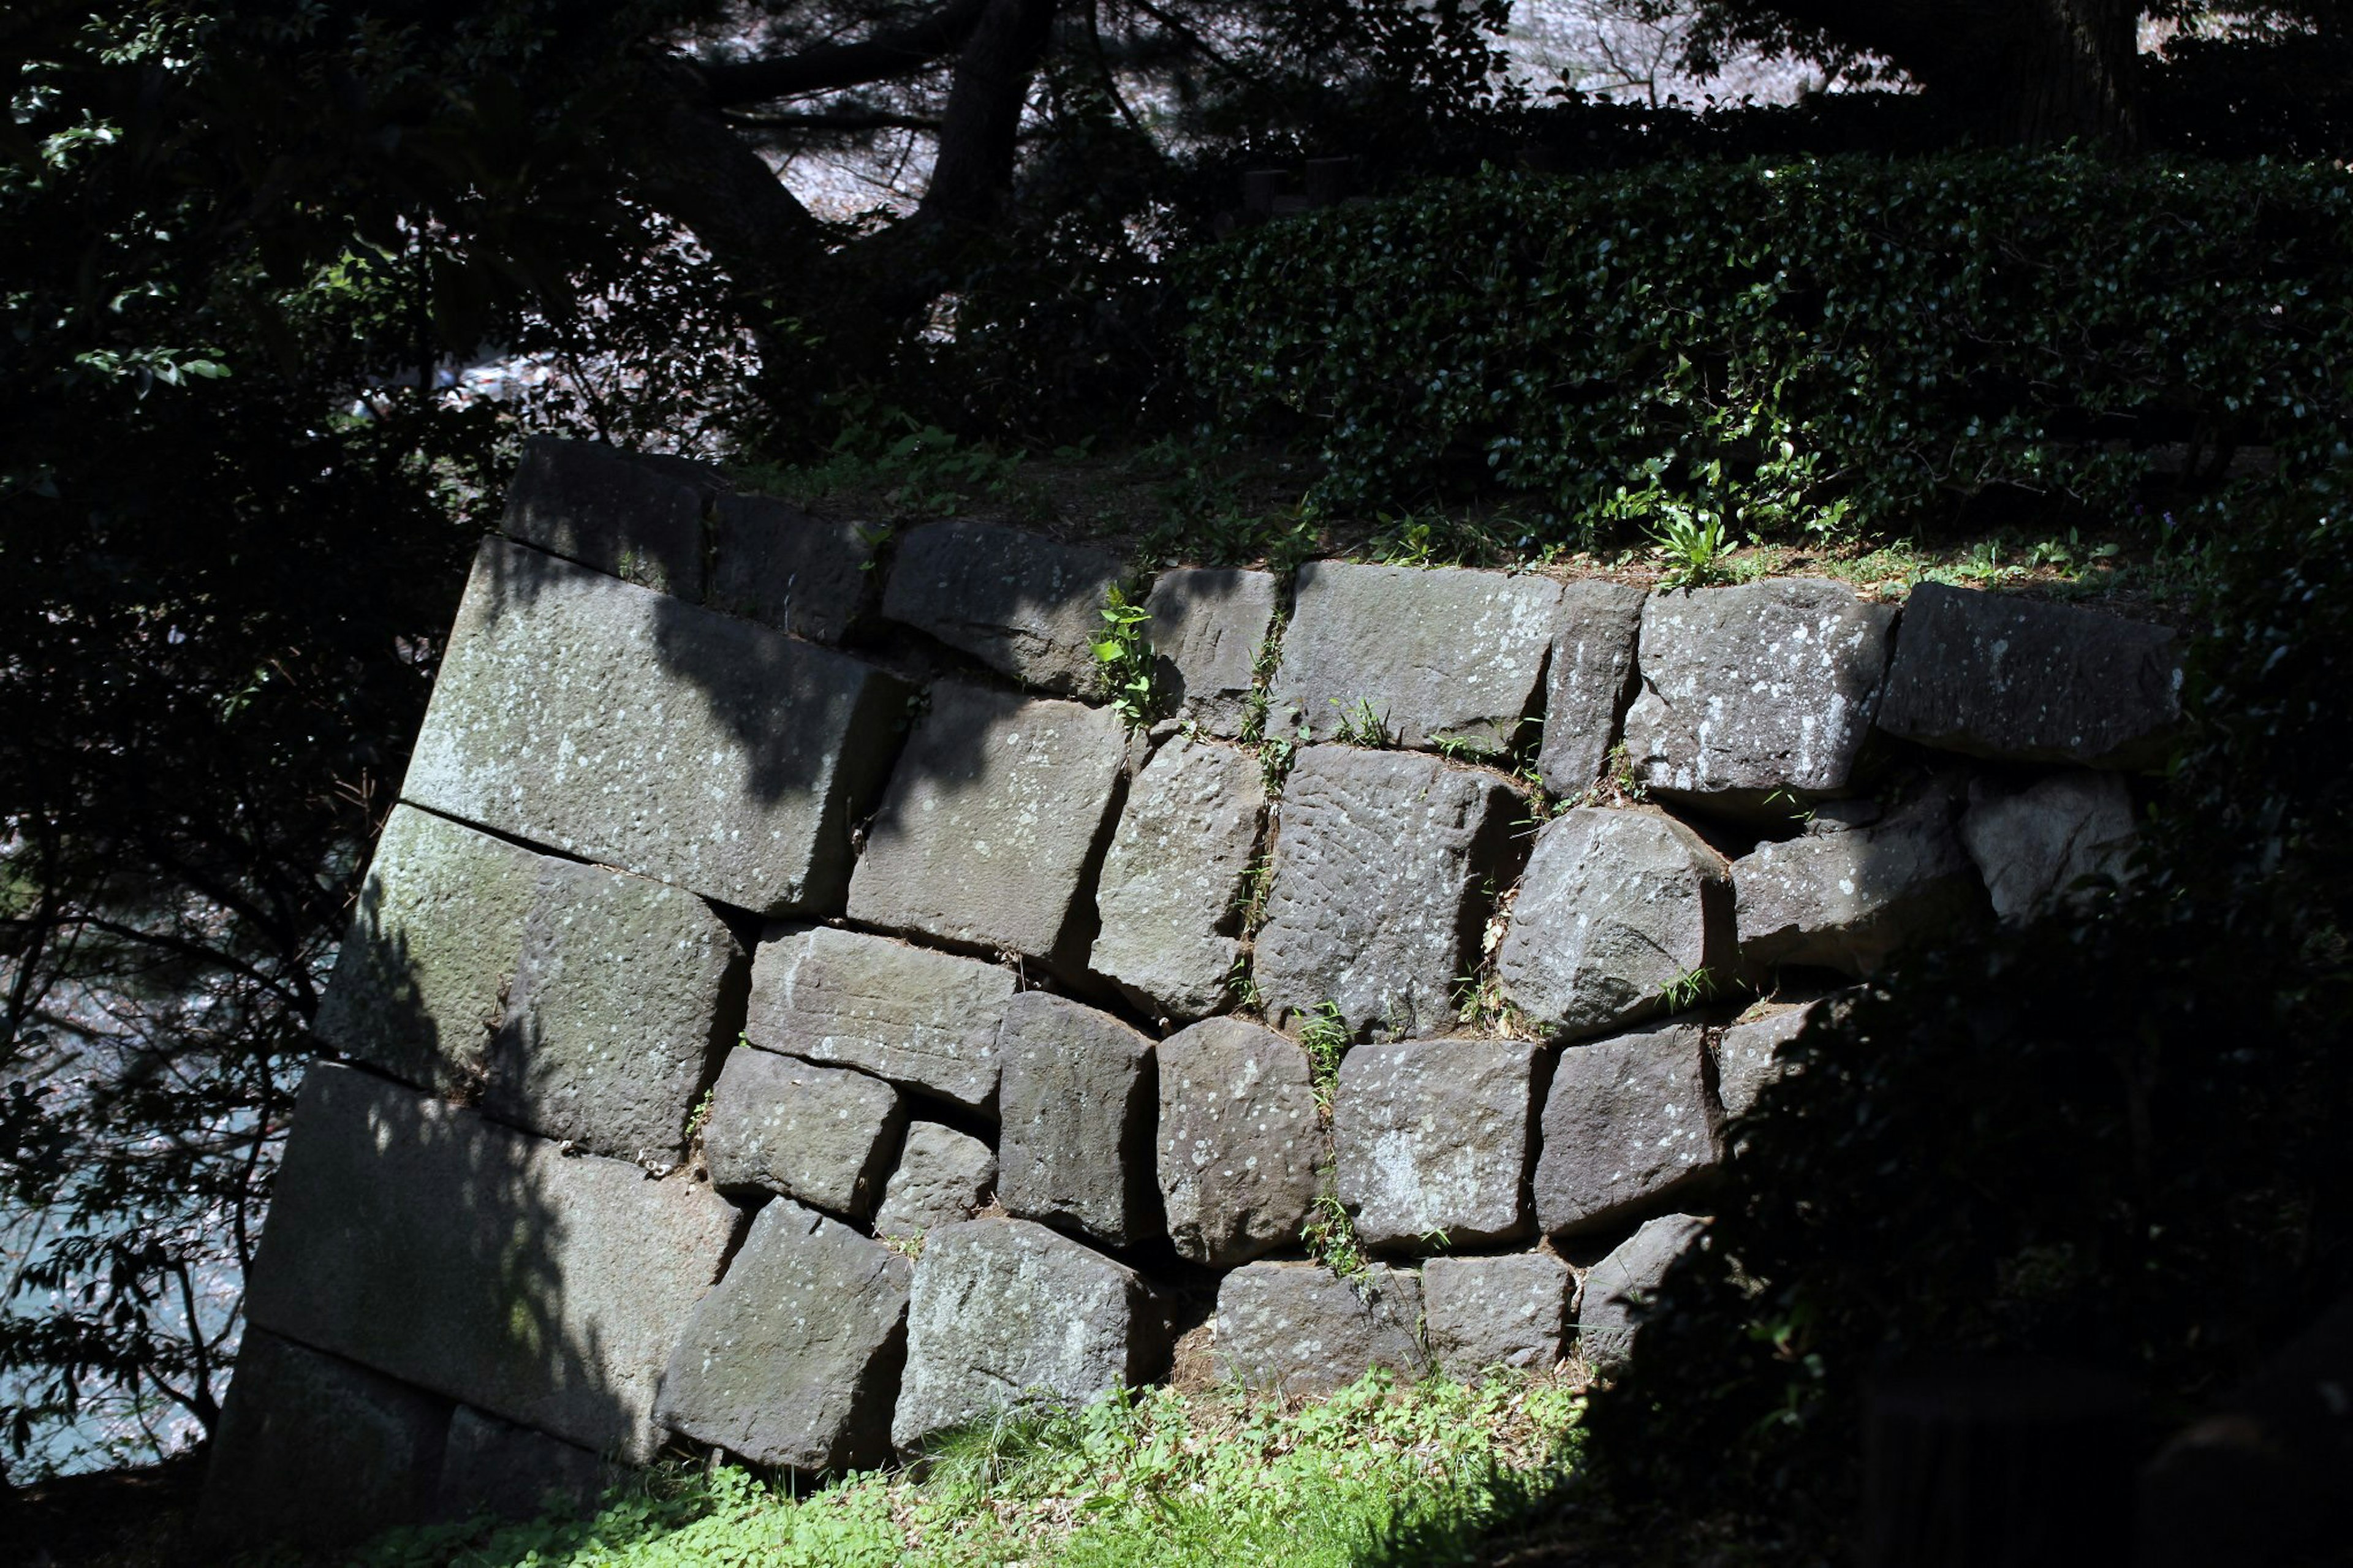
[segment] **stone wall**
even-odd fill
[[[727,489],[695,465],[537,442],[473,571],[417,749],[332,982],[249,1294],[248,1338],[214,1457],[212,1527],[332,1542],[396,1521],[581,1496],[673,1441],[808,1473],[875,1464],[1014,1400],[1077,1399],[1185,1371],[1295,1394],[1331,1389],[1378,1364],[1408,1374],[1624,1359],[1641,1296],[1681,1248],[1700,1244],[1726,1127],[1773,1078],[1778,1043],[1906,944],[2040,909],[2121,864],[2135,816],[2129,780],[2174,724],[2179,671],[2170,632],[2084,610],[1924,584],[1900,612],[1830,581],[1788,579],[1674,594],[1535,574],[1314,562],[1288,584],[1258,571],[1164,570],[1148,587],[1159,720],[1139,734],[1107,703],[1093,644],[1129,564],[1103,551],[977,522],[934,522],[892,539]]]

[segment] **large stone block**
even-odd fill
[[[1163,1016],[1184,1022],[1218,1010],[1227,999],[1240,943],[1234,931],[1267,800],[1257,759],[1233,748],[1179,736],[1159,748],[1133,784],[1103,866],[1096,900],[1102,925],[1090,954],[1090,966]]]
[[[452,1414],[432,1510],[434,1519],[449,1523],[481,1518],[524,1521],[552,1511],[578,1513],[594,1506],[607,1489],[626,1479],[627,1470],[589,1450],[461,1405]]]
[[[543,866],[521,940],[502,1023],[491,1046],[482,1108],[491,1116],[595,1152],[659,1166],[674,1163],[683,1152],[686,1121],[717,1058],[733,1039],[748,968],[741,945],[701,899],[667,884],[586,865],[549,859]]]
[[[1424,1238],[1442,1235],[1441,1247],[1478,1246],[1526,1235],[1533,1226],[1528,1183],[1547,1052],[1524,1041],[1450,1039],[1356,1047],[1341,1061],[1333,1106],[1337,1197],[1352,1213],[1358,1241],[1375,1248],[1430,1249]]]
[[[872,1467],[889,1458],[891,1414],[905,1354],[905,1324],[913,1268],[908,1260],[874,1239],[781,1198],[763,1207],[723,1281],[695,1309],[671,1356],[658,1407],[662,1423],[697,1443],[714,1445],[756,1464],[814,1472]]]
[[[1568,1266],[1558,1258],[1539,1252],[1493,1257],[1429,1258],[1423,1268],[1426,1331],[1433,1359],[1440,1373],[1464,1381],[1492,1367],[1541,1372],[1556,1365],[1564,1355],[1567,1309],[1576,1281]]]
[[[1700,970],[1728,975],[1735,955],[1734,892],[1725,861],[1689,828],[1662,814],[1626,809],[1580,808],[1565,813],[1540,830],[1496,962],[1504,994],[1536,1026],[1556,1037],[1588,1036],[1667,1009],[1672,988]]]
[[[488,540],[478,555],[402,791],[405,799],[474,824],[682,887],[721,902],[772,915],[839,909],[850,868],[849,828],[887,768],[903,713],[904,688],[876,668],[769,629],[651,593],[511,543]]]
[[[972,1110],[993,1110],[998,1084],[997,1033],[1018,982],[1012,970],[968,958],[934,952],[871,934],[819,927],[772,929],[756,951],[745,1034],[754,1045],[816,1061],[852,1067]]]
[[[1150,616],[1145,631],[1155,655],[1155,682],[1168,694],[1170,716],[1190,721],[1210,734],[1230,738],[1240,734],[1248,716],[1260,654],[1271,631],[1279,598],[1277,579],[1270,573],[1240,569],[1178,569],[1159,575],[1145,605]]]
[[[854,1219],[865,1219],[880,1197],[906,1122],[901,1094],[887,1082],[848,1068],[819,1066],[754,1047],[730,1052],[715,1089],[703,1136],[711,1181],[723,1192],[765,1190]]]
[[[2048,776],[2017,790],[2004,790],[1982,781],[1973,784],[1959,827],[1960,841],[1982,877],[1997,917],[2008,921],[2023,921],[2063,902],[2077,879],[2095,875],[2122,876],[2137,827],[2129,789],[2116,773],[2068,772]]]
[[[874,534],[849,521],[817,518],[786,501],[760,496],[728,495],[718,498],[713,511],[714,547],[706,602],[714,609],[757,621],[812,641],[835,645],[866,614],[875,597]]]
[[[508,488],[501,531],[515,540],[661,593],[696,600],[704,587],[705,518],[723,482],[716,469],[693,460],[629,453],[601,444],[540,437],[526,439],[522,461]]]
[[[1009,1214],[1071,1230],[1111,1247],[1132,1247],[1162,1233],[1153,1148],[1157,1087],[1153,1041],[1110,1016],[1045,992],[1030,991],[1013,997],[1002,1031],[998,1199]]]
[[[247,1300],[249,1322],[586,1447],[637,1462],[651,1458],[659,1436],[651,1414],[656,1387],[684,1320],[716,1278],[740,1217],[733,1207],[683,1173],[658,1182],[634,1164],[577,1154],[354,1070],[322,1061],[312,1066],[302,1089]]]
[[[1718,1033],[1714,1042],[1718,1100],[1727,1119],[1748,1114],[1766,1088],[1794,1069],[1781,1058],[1782,1048],[1825,1010],[1844,1005],[1841,999],[1853,994],[1852,991],[1810,998],[1761,1002]]]
[[[1180,1257],[1214,1267],[1229,1267],[1296,1241],[1316,1195],[1317,1114],[1310,1063],[1298,1044],[1261,1026],[1228,1016],[1198,1023],[1160,1043],[1157,1173],[1168,1231]]]
[[[1888,732],[1927,745],[1992,758],[2133,769],[2158,764],[2179,721],[2180,643],[2171,629],[2081,608],[1926,583],[1912,594],[1877,722]]]
[[[1863,603],[1842,583],[1781,578],[1735,586],[1653,595],[1642,609],[1639,661],[1641,689],[1624,720],[1628,757],[1636,776],[1655,795],[1732,811],[1788,811],[1799,797],[1844,793],[1878,708],[1896,610],[1892,606]]]
[[[1952,829],[1956,795],[1947,788],[1933,786],[1902,809],[1865,826],[1840,826],[1824,822],[1795,839],[1764,844],[1732,866],[1741,954],[1752,965],[1796,964],[1833,968],[1862,976],[1876,972],[1897,950],[1970,929],[1983,915],[1986,900],[1976,873]]]
[[[902,538],[882,601],[884,616],[926,633],[1029,685],[1065,694],[1092,695],[1100,686],[1092,644],[1104,636],[1103,610],[1123,573],[1119,558],[1096,548],[1066,544],[1033,533],[978,521],[948,521],[918,526]]]
[[[1381,1367],[1412,1379],[1425,1374],[1430,1363],[1419,1331],[1423,1300],[1420,1277],[1409,1271],[1376,1264],[1352,1279],[1342,1279],[1317,1263],[1260,1262],[1232,1271],[1219,1284],[1215,1332],[1218,1359],[1229,1374],[1247,1387],[1293,1396],[1328,1394]]]
[[[986,1142],[936,1122],[917,1121],[910,1123],[896,1168],[890,1178],[873,1225],[878,1235],[888,1237],[920,1237],[937,1227],[974,1218],[997,1184],[997,1157]]]
[[[910,1452],[944,1431],[1013,1405],[1045,1401],[1084,1402],[1114,1387],[1137,1385],[1156,1375],[1166,1356],[1158,1316],[1143,1277],[1048,1227],[1016,1219],[983,1219],[932,1232],[914,1272],[909,1313],[906,1371],[892,1428],[896,1447]]]
[[[1366,705],[1398,745],[1424,750],[1450,741],[1481,752],[1503,752],[1518,742],[1521,726],[1534,712],[1560,599],[1560,584],[1549,578],[1464,569],[1424,569],[1315,561],[1299,570],[1294,607],[1271,692],[1279,729],[1303,726],[1316,738],[1330,738]]]
[[[1589,578],[1564,585],[1558,626],[1551,645],[1543,735],[1537,765],[1546,788],[1556,795],[1576,797],[1599,780],[1636,689],[1638,642],[1646,592],[1640,588]]]
[[[1575,1047],[1560,1052],[1541,1123],[1542,1144],[1534,1184],[1538,1224],[1549,1235],[1597,1230],[1659,1207],[1714,1173],[1721,1160],[1720,1115],[1704,1081],[1704,1038],[1698,1025],[1679,1023]]]
[[[1670,1215],[1651,1219],[1592,1268],[1584,1280],[1578,1304],[1577,1336],[1582,1358],[1596,1371],[1615,1372],[1630,1361],[1641,1319],[1674,1261],[1705,1234],[1705,1221],[1684,1215]]]
[[[448,1402],[337,1357],[315,1352],[257,1328],[247,1328],[208,1464],[197,1523],[202,1535],[225,1553],[283,1544],[321,1552],[348,1546],[386,1529],[420,1521],[429,1510],[450,1418]]]
[[[480,1083],[492,1035],[499,1027],[540,875],[550,859],[415,807],[396,805],[387,819],[313,1026],[320,1037],[338,1051],[416,1086],[450,1091]]]
[[[1377,1028],[1400,1037],[1425,1034],[1452,1022],[1451,998],[1457,980],[1472,972],[1485,907],[1481,883],[1502,860],[1517,797],[1497,779],[1450,767],[1435,757],[1342,747],[1306,747],[1300,752],[1287,783],[1275,842],[1273,880],[1252,963],[1270,1016],[1305,1014],[1331,999],[1352,1034]]]
[[[864,924],[1039,958],[1067,957],[1066,943],[1086,939],[1079,921],[1090,870],[1125,762],[1125,735],[1115,711],[942,682],[933,689],[931,712],[918,724],[887,790],[849,888],[849,913]]]

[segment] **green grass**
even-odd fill
[[[586,1520],[406,1531],[378,1540],[358,1560],[375,1568],[667,1568],[705,1564],[839,1568],[902,1563],[925,1568],[977,1568],[1009,1563],[1078,1568],[1281,1563],[1298,1568],[1384,1561],[1409,1541],[1416,1562],[1466,1561],[1482,1527],[1565,1479],[1577,1456],[1581,1393],[1553,1376],[1499,1375],[1472,1387],[1438,1379],[1401,1387],[1378,1372],[1347,1390],[1294,1411],[1230,1392],[1187,1396],[1164,1388],[1118,1393],[1078,1410],[1005,1419],[944,1443],[923,1469],[864,1473],[797,1497],[739,1468],[653,1470]]]

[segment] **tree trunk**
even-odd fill
[[[2117,0],[2029,0],[2020,9],[2022,38],[2014,92],[2009,95],[2005,140],[2027,145],[2055,144],[2072,140],[2125,149],[2137,142],[2139,126],[2131,88],[2137,63],[2137,5]]]

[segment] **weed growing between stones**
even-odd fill
[[[1359,697],[1353,705],[1343,705],[1338,699],[1331,699],[1331,705],[1338,711],[1334,736],[1339,742],[1372,749],[1387,749],[1394,743],[1394,738],[1386,722],[1385,716],[1375,710],[1369,699]]]
[[[1366,1274],[1369,1266],[1357,1241],[1353,1219],[1331,1185],[1331,1163],[1326,1161],[1325,1187],[1318,1194],[1301,1232],[1301,1242],[1312,1258],[1343,1279],[1356,1279]]]
[[[1110,587],[1106,605],[1100,613],[1106,625],[1104,637],[1092,644],[1092,651],[1098,664],[1103,694],[1131,732],[1148,727],[1158,715],[1159,701],[1153,679],[1155,652],[1143,633],[1150,616],[1144,605],[1132,600],[1119,584]]]
[[[1350,1043],[1346,1025],[1335,1000],[1326,999],[1309,1013],[1298,1037],[1311,1062],[1316,1102],[1320,1112],[1328,1119],[1340,1063]]]

